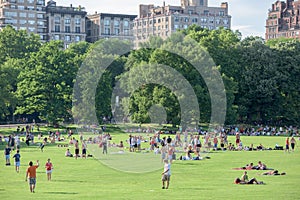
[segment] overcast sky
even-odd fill
[[[209,6],[220,6],[221,2],[227,1],[229,4],[229,12],[232,17],[232,29],[241,31],[244,38],[251,35],[264,37],[265,29],[265,23],[267,16],[268,10],[271,6],[276,0],[209,0]],[[86,11],[90,14],[97,12],[110,13],[130,14],[134,14],[138,15],[138,4],[153,4],[158,6],[163,4],[163,0],[56,0],[58,6],[63,5],[69,6],[72,3],[74,7],[80,5],[86,8]],[[180,0],[165,0],[167,5],[180,5]]]

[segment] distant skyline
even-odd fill
[[[239,30],[242,34],[243,38],[249,36],[256,36],[265,37],[265,25],[267,17],[268,11],[271,7],[272,4],[276,2],[276,0],[252,0],[248,1],[244,0],[209,0],[209,6],[220,6],[222,2],[228,2],[229,6],[229,13],[232,17],[232,30]],[[96,12],[101,13],[111,13],[130,14],[134,14],[138,15],[139,10],[138,7],[139,4],[154,4],[155,6],[159,6],[163,5],[163,0],[103,0],[99,1],[91,0],[55,0],[57,3],[57,5],[69,6],[71,4],[75,7],[79,5],[86,8],[87,14],[92,14]],[[180,0],[165,0],[166,5],[180,5]]]

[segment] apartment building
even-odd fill
[[[105,38],[116,38],[121,39],[132,40],[134,39],[133,34],[133,22],[137,15],[118,14],[106,13],[98,13],[96,12],[95,14],[87,15],[87,41],[90,42],[94,42],[100,39]]]
[[[46,19],[45,0],[0,0],[0,29],[5,27],[7,25],[11,25],[17,30],[25,30],[30,33],[39,34],[42,41],[47,41],[47,33],[46,29],[47,29]]]
[[[300,38],[300,1],[298,0],[288,0],[284,1],[277,1],[273,4],[271,9],[269,9],[267,21],[266,19],[266,31],[265,38],[266,40],[278,38],[282,37],[287,38]]]
[[[135,47],[137,47],[140,42],[144,42],[148,40],[150,36],[159,36],[164,39],[170,36],[174,32],[178,29],[187,29],[190,25],[195,24],[208,29],[213,30],[222,27],[229,29],[231,28],[231,17],[228,12],[228,2],[221,3],[221,7],[208,7],[208,0],[181,0],[181,5],[177,6],[165,5],[165,3],[161,6],[154,6],[153,4],[147,5],[139,5],[139,17],[134,20],[134,27],[133,31],[134,35]]]
[[[87,13],[84,8],[80,6],[74,8],[71,4],[69,7],[61,6],[57,6],[55,1],[52,0],[47,3],[46,9],[47,29],[48,36],[48,40],[59,40],[63,41],[66,49],[69,45],[69,44],[87,40],[86,39],[86,17]]]

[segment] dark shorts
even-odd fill
[[[83,149],[82,152],[83,155],[87,154],[86,153],[86,149]]]
[[[240,143],[240,139],[236,139],[236,144],[239,144]]]
[[[294,149],[295,147],[295,143],[291,143],[291,148]]]
[[[31,185],[35,185],[36,183],[36,178],[29,178],[29,184]]]
[[[286,145],[286,149],[289,149],[289,145]]]
[[[79,155],[77,154],[79,154],[79,149],[75,149],[75,154]]]
[[[246,184],[254,184],[254,179],[252,179]]]
[[[170,175],[168,175],[164,174],[162,177],[162,181],[170,181]]]

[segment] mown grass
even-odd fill
[[[65,149],[56,145],[47,145],[43,153],[35,146],[26,147],[22,143],[21,154],[21,171],[19,174],[14,171],[14,166],[5,166],[4,156],[0,160],[0,195],[1,199],[102,199],[298,199],[300,194],[297,185],[299,184],[300,176],[299,172],[300,166],[300,152],[298,148],[294,153],[286,153],[283,151],[255,151],[251,152],[237,151],[232,152],[228,151],[212,151],[209,155],[212,159],[205,159],[201,161],[175,161],[172,165],[172,172],[170,188],[167,190],[161,190],[161,176],[162,168],[146,173],[128,173],[110,168],[102,163],[103,159],[111,160],[113,155],[109,154],[105,157],[98,148],[97,157],[85,159],[64,158]],[[264,181],[267,185],[236,185],[232,183],[234,179],[241,176],[243,171],[234,170],[231,168],[240,167],[251,162],[257,163],[260,160],[267,164],[267,166],[287,173],[287,176],[264,176],[260,175],[261,171],[249,171],[249,176]],[[25,173],[29,160],[40,160],[41,167],[38,169],[36,193],[33,194],[29,192],[28,184],[25,180]],[[243,136],[242,140],[244,144],[249,145],[253,143],[255,147],[261,143],[266,146],[273,147],[277,144],[284,145],[285,137],[249,137]],[[43,166],[50,157],[54,165],[53,180],[49,182],[46,177],[45,171]],[[121,140],[125,141],[128,137],[128,134],[122,134],[115,130],[110,129],[113,138],[113,142],[117,143]],[[127,165],[135,165],[129,158],[126,164],[126,156],[131,155],[127,152],[121,160]],[[143,160],[145,166],[150,165],[153,160],[147,160],[147,154],[144,155]],[[229,142],[234,142],[234,137],[229,137]],[[74,146],[69,146],[70,150],[74,153]],[[2,144],[0,147],[2,152],[4,147]],[[89,153],[93,154],[90,148]]]

